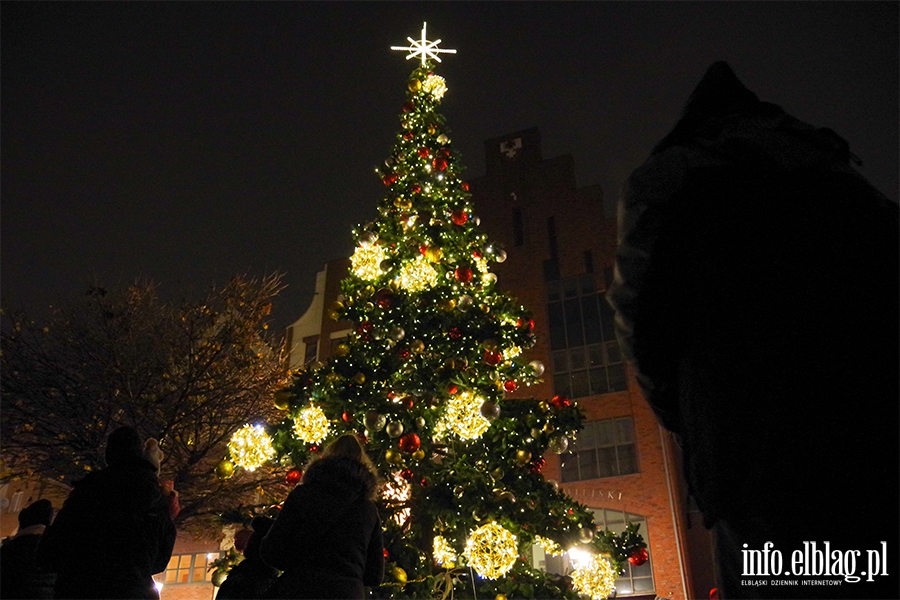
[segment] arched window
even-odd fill
[[[626,562],[625,571],[616,581],[616,590],[614,597],[648,596],[653,594],[655,589],[652,574],[652,552],[651,557],[644,564],[636,566]],[[639,532],[645,540],[649,540],[646,517],[637,514],[601,508],[594,508],[595,521],[598,528],[608,530],[618,534],[623,532],[627,524],[636,523],[640,524]],[[560,556],[552,556],[545,553],[537,543],[533,548],[533,565],[546,571],[560,574],[564,574],[572,570],[567,554]]]

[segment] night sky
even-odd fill
[[[198,292],[237,273],[260,275],[280,269],[288,286],[275,306],[273,326],[282,328],[303,314],[312,298],[316,273],[326,261],[352,253],[351,228],[374,217],[383,187],[372,171],[390,154],[412,62],[388,48],[418,37],[425,20],[429,38],[457,51],[435,69],[449,84],[441,107],[469,178],[484,174],[484,139],[535,126],[540,129],[545,157],[573,154],[579,186],[599,183],[612,204],[624,180],[674,124],[689,94],[713,60],[727,60],[748,89],[812,125],[834,128],[863,161],[860,172],[893,201],[898,201],[900,74],[898,2],[591,2],[395,3],[219,2],[101,3],[3,2],[0,100],[2,267],[0,285],[3,306],[23,306],[36,313],[59,299],[78,297],[95,281],[114,287],[144,276],[159,283],[164,293]]]

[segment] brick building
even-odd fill
[[[540,360],[546,367],[544,382],[508,396],[546,398],[560,393],[576,401],[586,414],[586,428],[564,456],[548,455],[543,474],[556,481],[576,500],[593,509],[599,526],[620,532],[627,522],[638,522],[649,547],[650,560],[642,566],[632,567],[617,583],[618,597],[683,599],[706,598],[714,585],[711,538],[698,512],[691,507],[681,475],[680,455],[671,435],[662,429],[642,396],[632,371],[625,365],[612,329],[612,312],[603,297],[612,274],[617,235],[614,216],[605,214],[603,196],[599,185],[577,188],[572,156],[543,159],[538,129],[529,129],[486,141],[486,174],[469,181],[475,210],[490,239],[504,246],[508,260],[492,267],[502,288],[535,314],[537,344],[526,353],[525,360]],[[350,324],[330,321],[324,309],[340,295],[340,282],[346,275],[350,260],[340,259],[327,263],[317,279],[316,293],[306,313],[286,331],[292,367],[329,357],[332,348],[350,332]],[[538,550],[534,561],[558,572],[567,567],[565,559],[546,557]]]

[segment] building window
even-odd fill
[[[305,346],[304,365],[316,360],[317,359],[318,339],[312,339],[305,342]]]
[[[634,435],[633,421],[631,416],[588,422],[578,435],[576,441],[562,457],[561,464],[561,477],[563,482],[568,482],[624,475],[638,472],[638,468]]]
[[[616,579],[616,597],[651,594],[654,590],[651,565],[652,556],[646,562],[639,566],[635,566],[626,561],[624,567],[626,572]],[[597,527],[618,534],[624,532],[626,525],[630,523],[636,523],[640,525],[639,532],[645,540],[649,541],[646,518],[640,515],[607,509],[592,509]],[[648,554],[650,549],[648,545]]]
[[[522,209],[517,207],[513,209],[513,228],[514,246],[520,246],[524,245],[524,226]]]
[[[618,598],[630,596],[637,596],[644,597],[651,596],[655,590],[652,575],[652,556],[643,564],[637,567],[626,562],[624,566],[624,573],[615,580],[616,588],[614,596]],[[644,516],[610,509],[591,509],[594,514],[595,523],[599,529],[605,529],[617,534],[624,532],[626,525],[630,523],[639,523],[639,532],[646,541],[650,539],[647,528],[647,521]],[[552,556],[545,553],[536,543],[532,550],[533,562],[534,566],[548,572],[559,574],[568,574],[574,567],[566,553],[561,556]]]
[[[548,317],[555,393],[573,398],[626,390],[626,380],[623,359],[613,328],[613,311],[606,301],[604,295],[596,291],[593,274],[586,274],[581,276],[548,283]]]
[[[179,584],[202,583],[211,581],[212,573],[209,569],[209,564],[220,556],[219,552],[172,555],[165,571],[165,584]]]

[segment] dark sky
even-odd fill
[[[352,252],[351,227],[372,218],[383,187],[373,173],[392,147],[411,62],[388,48],[418,37],[424,20],[428,22],[428,38],[458,50],[436,69],[449,85],[442,107],[469,178],[484,174],[483,140],[536,125],[541,131],[545,157],[573,154],[579,185],[601,184],[608,199],[615,199],[625,176],[645,159],[655,142],[673,126],[688,96],[710,63],[726,59],[747,87],[806,122],[838,131],[864,163],[860,171],[889,198],[898,201],[899,69],[898,2],[589,2],[395,3],[221,2],[98,3],[2,2],[1,111],[2,304],[36,311],[60,298],[78,296],[94,280],[113,286],[144,275],[171,292],[199,289],[237,273],[285,272],[288,287],[276,305],[274,326],[284,327],[304,313],[323,262]]]

